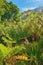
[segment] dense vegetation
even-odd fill
[[[23,14],[21,13],[20,15],[19,9],[16,5],[11,2],[9,3],[5,0],[0,0],[0,65],[43,65],[43,14],[42,16],[43,11],[42,13],[34,12],[28,12],[28,14]]]

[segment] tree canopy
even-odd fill
[[[8,3],[6,0],[0,0],[0,20],[4,21],[5,20],[11,19],[16,21],[16,19],[19,13],[19,9],[16,5],[11,2]]]

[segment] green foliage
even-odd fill
[[[34,12],[30,12],[26,14],[27,13],[23,14],[20,15],[19,9],[16,5],[11,2],[8,3],[6,0],[0,0],[0,64],[3,65],[3,59],[6,58],[12,57],[14,55],[25,55],[29,57],[29,59],[32,59],[29,61],[15,60],[17,61],[16,65],[43,65],[43,17],[42,13]],[[6,65],[5,63],[4,65]]]
[[[3,58],[3,54],[1,50],[0,51],[0,62],[1,62]]]
[[[9,57],[13,55],[20,54],[18,53],[23,52],[23,50],[27,49],[23,46],[15,46],[9,53],[7,56]]]
[[[16,65],[27,65],[27,62],[25,61],[18,61]]]
[[[11,2],[9,3],[5,0],[1,0],[0,3],[0,21],[3,21],[11,19],[11,20],[15,20],[16,22],[16,18],[19,13],[19,9],[16,5]],[[18,20],[19,20],[19,19],[18,18]]]
[[[3,61],[2,63],[3,58],[3,54],[1,50],[0,51],[0,64],[3,65]]]
[[[10,52],[11,48],[8,47],[8,48],[3,45],[0,43],[0,49],[3,55],[3,57],[8,56],[6,55]],[[9,51],[8,52],[8,50],[9,50]]]
[[[40,44],[36,42],[34,42],[30,44],[31,45],[27,47],[27,54],[29,55],[31,59],[30,64],[31,62],[31,65],[35,63],[35,65],[39,65],[41,60],[41,53],[42,55],[41,51]]]

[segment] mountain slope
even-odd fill
[[[21,15],[22,20],[25,20],[30,17],[31,14],[37,12],[35,13],[40,13],[43,17],[43,7],[39,7],[31,10],[24,11]]]
[[[43,11],[43,7],[39,7],[32,10],[34,12],[42,12]]]

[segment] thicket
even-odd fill
[[[22,20],[21,14],[19,12],[18,7],[11,2],[9,3],[5,0],[1,0],[0,3],[0,65],[43,65],[43,17],[42,13],[35,12],[31,12],[27,18],[25,19],[27,20]]]

